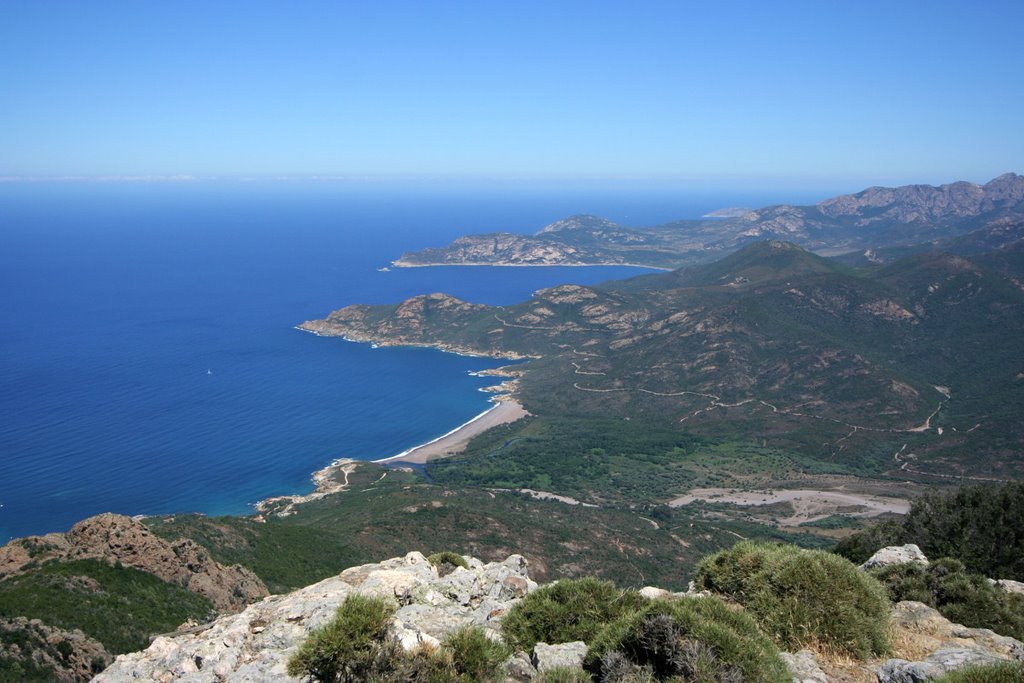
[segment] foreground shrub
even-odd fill
[[[610,582],[588,578],[565,580],[538,589],[516,604],[502,620],[502,630],[505,641],[515,648],[530,652],[538,641],[553,644],[582,640],[588,642],[607,624],[622,614],[633,611],[647,604],[648,600],[633,591],[621,591]]]
[[[893,602],[912,600],[927,604],[936,609],[946,618],[969,627],[990,629],[1000,634],[1020,639],[1024,637],[1024,595],[1008,593],[989,583],[985,577],[967,572],[963,564],[955,559],[943,558],[926,567],[915,563],[900,564],[876,569],[870,572],[885,585]]]
[[[933,683],[1024,683],[1024,664],[1017,662],[1007,662],[990,665],[972,666],[948,673],[934,679]]]
[[[791,677],[776,648],[759,630],[755,622],[743,612],[731,609],[717,597],[652,602],[642,609],[623,615],[603,629],[590,645],[584,666],[601,681],[609,683],[638,683],[646,681],[698,681],[702,683],[789,683]]]
[[[464,627],[449,635],[444,641],[444,650],[448,652],[455,673],[466,681],[487,681],[500,678],[501,664],[513,653],[510,647],[490,639],[481,627]]]
[[[397,607],[387,600],[351,594],[339,608],[335,617],[325,626],[315,630],[288,662],[287,670],[290,676],[307,676],[319,681],[351,683],[378,678],[393,669],[401,647],[387,637],[387,630]]]
[[[796,649],[808,645],[820,645],[862,658],[888,651],[889,602],[884,586],[844,558],[821,551],[802,550],[794,546],[741,542],[732,548],[704,559],[698,567],[696,582],[698,586],[725,595],[743,605],[773,640],[785,649]]]
[[[469,569],[468,562],[460,555],[451,551],[442,552],[431,554],[427,559],[433,566],[437,568],[440,576],[444,576],[451,573],[458,567]]]

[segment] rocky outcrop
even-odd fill
[[[0,620],[0,661],[17,662],[24,671],[49,671],[48,675],[56,681],[67,682],[87,681],[109,664],[113,658],[100,643],[86,636],[79,630],[66,630],[48,626],[39,620],[20,618]]]
[[[419,553],[413,552],[399,558],[347,569],[337,576],[286,595],[271,596],[237,614],[224,616],[210,623],[156,638],[147,650],[122,656],[94,680],[98,683],[126,683],[130,681],[178,681],[189,683],[299,681],[286,675],[287,661],[312,631],[328,623],[344,600],[353,593],[388,598],[399,606],[388,631],[406,650],[437,646],[452,632],[464,626],[481,626],[491,638],[501,639],[501,621],[517,601],[538,587],[528,576],[526,560],[518,555],[487,564],[466,556],[467,568],[459,567],[445,574]],[[968,664],[1024,658],[1024,644],[986,629],[967,628],[953,623],[923,603],[901,602],[893,609],[892,630],[896,658],[849,664],[831,660],[828,655],[807,650],[781,655],[792,673],[794,683],[828,683],[832,681],[863,680],[864,672],[874,672],[882,683],[921,681]],[[585,658],[588,644],[579,641],[570,643],[538,643],[531,653],[517,652],[503,664],[509,680],[524,683],[553,668],[577,668]],[[647,586],[641,593],[654,600],[679,599],[682,594]]]
[[[20,573],[31,564],[51,560],[71,561],[92,558],[112,564],[116,563],[152,574],[167,582],[179,585],[209,599],[218,610],[237,611],[249,603],[268,594],[266,586],[251,570],[240,566],[227,567],[215,561],[204,548],[191,540],[166,541],[156,535],[140,521],[126,516],[107,513],[78,522],[68,533],[18,539],[0,548],[0,578]]]
[[[905,641],[911,641],[914,648],[927,653],[919,660],[891,659],[883,663],[877,670],[879,683],[916,683],[933,679],[944,673],[975,664],[988,664],[1011,660],[1024,660],[1024,644],[1015,639],[999,635],[988,629],[968,628],[952,622],[945,618],[936,610],[922,603],[906,601],[898,603],[893,610],[893,626]]]
[[[1009,593],[1024,593],[1024,583],[1018,581],[1003,579],[998,580],[993,580],[993,583]]]
[[[944,617],[935,609],[919,602],[905,601],[897,604],[893,610],[892,621],[894,630],[909,648],[927,654],[915,661],[899,658],[890,659],[879,666],[877,672],[879,683],[918,683],[934,679],[945,673],[971,665],[996,663],[1007,660],[1024,660],[1024,644],[1013,638],[1002,636],[988,629],[970,628],[952,622]],[[903,546],[890,546],[877,551],[861,568],[866,569],[909,563],[928,565],[929,561],[917,545],[908,544]],[[992,582],[1000,585],[1013,582]]]
[[[544,643],[536,643],[533,654],[533,663],[539,674],[552,669],[563,668],[576,668],[581,667],[586,656],[588,648],[586,643],[581,641],[551,645]]]
[[[794,654],[790,653],[782,653],[781,657],[793,676],[793,683],[829,683],[827,676],[821,669],[814,653],[808,650],[802,650]]]
[[[286,675],[287,660],[311,631],[327,623],[347,596],[356,593],[395,599],[399,606],[390,630],[406,649],[438,644],[449,633],[465,625],[478,625],[497,635],[501,618],[516,601],[537,587],[528,576],[526,559],[514,554],[504,561],[486,564],[472,558],[466,558],[470,569],[458,568],[442,577],[421,553],[414,552],[400,558],[349,569],[339,575],[286,595],[272,596],[241,611],[177,635],[156,638],[147,650],[118,657],[114,664],[95,679],[96,683],[118,683],[138,680],[207,683],[226,681],[299,681]]]
[[[913,563],[921,564],[926,566],[930,563],[927,558],[916,544],[908,544],[901,546],[891,546],[880,549],[859,567],[865,570],[898,564]]]

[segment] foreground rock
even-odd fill
[[[929,562],[927,558],[916,544],[907,544],[902,546],[891,546],[880,549],[859,567],[864,570],[899,564],[914,563],[927,566]]]
[[[156,638],[148,650],[118,657],[114,664],[95,679],[99,683],[117,683],[131,681],[180,681],[188,683],[279,681],[300,681],[286,674],[287,661],[311,631],[327,623],[347,596],[354,593],[393,598],[400,606],[392,624],[392,632],[407,649],[438,644],[449,632],[466,625],[478,625],[497,635],[501,618],[519,598],[536,588],[536,583],[528,578],[526,560],[517,554],[500,563],[485,564],[475,559],[468,559],[469,569],[458,568],[444,577],[417,551],[402,558],[351,568],[334,577],[289,594],[269,597],[237,614],[222,617],[211,623],[180,634]]]
[[[537,643],[534,649],[533,663],[539,673],[558,668],[578,668],[582,666],[588,650],[587,643],[580,641],[575,641],[570,643],[551,645],[544,643]]]
[[[794,654],[783,652],[781,656],[793,677],[793,683],[829,683],[829,679],[821,669],[814,653],[808,650],[802,650]]]
[[[130,681],[181,681],[185,683],[300,681],[286,674],[287,661],[312,631],[328,623],[345,599],[354,593],[391,599],[399,605],[389,630],[406,650],[438,646],[450,632],[465,626],[480,626],[494,639],[501,639],[500,622],[516,602],[538,587],[528,576],[526,560],[518,555],[490,564],[466,557],[467,567],[441,572],[417,551],[403,557],[347,569],[338,575],[292,593],[268,597],[238,613],[174,634],[156,638],[147,650],[118,657],[114,664],[96,678],[97,683],[126,683]],[[893,610],[892,621],[895,658],[844,664],[808,650],[782,655],[796,683],[857,682],[875,674],[881,683],[921,682],[969,664],[1024,659],[1024,644],[986,629],[967,628],[953,623],[923,603],[901,602]],[[528,682],[552,668],[577,668],[586,656],[587,643],[539,643],[531,653],[518,652],[504,663],[508,681]],[[648,586],[643,593],[652,600],[673,600],[683,595]]]
[[[252,571],[239,565],[228,567],[213,560],[207,550],[193,541],[181,539],[171,543],[157,536],[140,521],[126,516],[107,513],[89,518],[75,525],[65,534],[58,533],[17,539],[0,548],[0,579],[21,573],[29,567],[51,560],[67,561],[93,559],[134,568],[152,574],[165,581],[181,586],[210,600],[219,611],[237,611],[254,600],[269,595],[266,586]]]
[[[877,671],[879,683],[915,683],[933,679],[944,673],[971,665],[996,663],[1008,660],[1024,660],[1024,643],[1012,638],[999,635],[988,629],[970,628],[951,622],[934,609],[922,603],[907,601],[896,604],[893,613],[893,624],[903,641],[914,649],[927,653],[919,660],[891,659],[882,664]]]

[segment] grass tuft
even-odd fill
[[[968,667],[944,674],[938,678],[934,679],[933,683],[1024,683],[1024,663],[1016,662],[1006,662],[997,664]]]
[[[469,570],[468,564],[464,557],[452,551],[445,551],[432,554],[426,559],[437,569],[440,576],[444,576],[451,573],[458,567]]]

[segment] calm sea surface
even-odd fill
[[[461,191],[443,187],[213,182],[173,184],[0,183],[0,543],[16,536],[62,530],[86,516],[105,511],[133,514],[174,512],[247,513],[261,497],[311,490],[310,474],[340,456],[376,460],[443,434],[487,408],[487,395],[476,390],[492,382],[468,374],[500,363],[419,349],[380,349],[301,333],[292,326],[348,304],[394,302],[421,293],[444,291],[477,303],[516,303],[538,288],[566,282],[594,283],[644,272],[633,268],[433,268],[376,270],[406,250],[443,244],[462,233],[501,230],[528,232],[573,213],[593,213],[641,226],[699,215],[714,208],[820,198],[660,192],[528,189]]]

